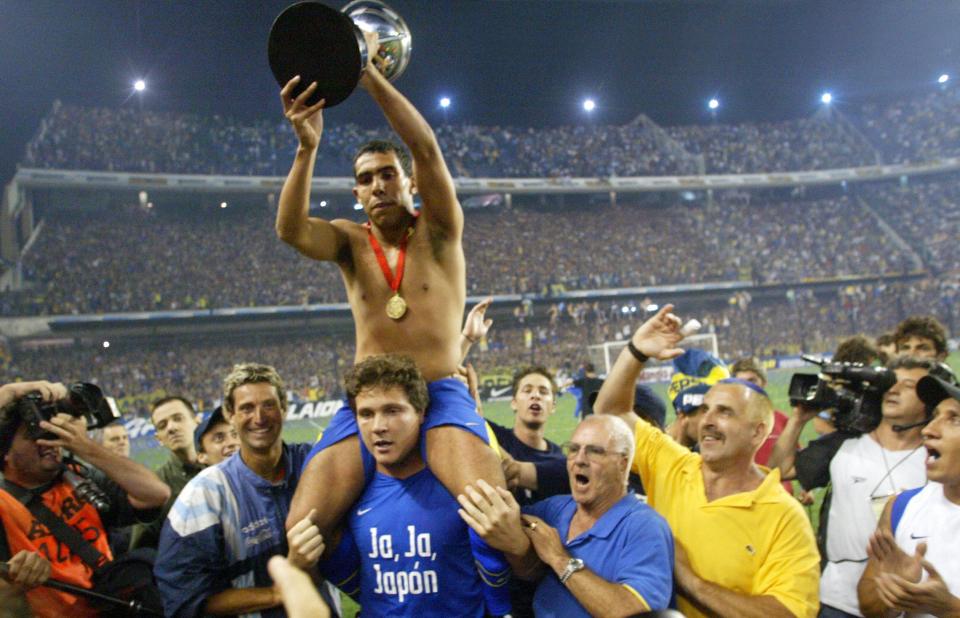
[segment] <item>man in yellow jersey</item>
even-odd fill
[[[632,411],[635,382],[648,359],[669,360],[684,352],[676,346],[683,338],[679,319],[671,313],[673,306],[668,304],[637,330],[612,369],[594,405],[595,413],[618,415],[634,428],[636,443],[633,470],[641,476],[651,506],[669,522],[676,541],[675,573],[679,609],[687,616],[736,616],[740,617],[815,616],[818,610],[819,558],[811,526],[800,505],[781,487],[779,471],[770,471],[754,463],[753,457],[771,431],[773,406],[763,389],[742,380],[726,379],[713,386],[704,397],[705,410],[698,426],[700,453],[692,453],[659,430],[637,417]]]

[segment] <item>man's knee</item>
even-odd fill
[[[493,449],[476,434],[456,426],[440,426],[428,430],[426,434],[428,466],[434,474],[453,495],[461,494],[465,485],[474,483],[479,479],[483,479],[492,485],[507,488],[499,460]]]
[[[312,457],[302,474],[292,501],[286,524],[288,530],[309,513],[311,509],[317,509],[313,521],[324,534],[329,533],[341,519],[351,505],[361,495],[364,485],[364,471],[357,436],[352,436],[323,449]]]

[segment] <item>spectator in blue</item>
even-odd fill
[[[493,488],[481,480],[458,497],[461,517],[492,547],[504,551],[518,577],[539,581],[533,605],[536,616],[632,615],[651,610],[664,610],[670,605],[673,592],[674,542],[666,521],[627,490],[627,477],[634,449],[631,431],[624,422],[594,415],[582,421],[565,447],[572,495],[553,497],[522,509],[509,491]]]

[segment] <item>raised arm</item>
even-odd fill
[[[599,392],[594,405],[594,412],[600,414],[611,414],[619,416],[633,429],[639,417],[633,412],[636,382],[643,368],[644,362],[643,357],[661,360],[669,360],[681,355],[683,350],[675,346],[683,339],[679,318],[671,313],[673,305],[668,304],[638,328],[631,338],[631,343],[637,353],[626,347],[622,350]]]
[[[41,420],[40,426],[58,437],[52,440],[37,439],[37,445],[67,448],[91,466],[101,471],[127,494],[129,502],[135,509],[149,509],[162,507],[170,496],[170,488],[153,472],[131,459],[117,455],[89,438],[84,428],[78,427],[71,416],[61,413],[52,418],[50,422]]]
[[[796,406],[784,429],[778,438],[766,465],[771,469],[779,467],[782,480],[791,480],[796,477],[795,465],[797,450],[797,444],[804,427],[815,415],[817,411],[808,409],[802,406]]]
[[[285,116],[292,126],[297,136],[299,143],[291,169],[281,190],[275,228],[279,238],[306,256],[323,261],[337,261],[344,258],[348,240],[345,233],[332,223],[322,219],[309,217],[309,199],[314,166],[323,126],[322,109],[324,100],[307,107],[306,102],[316,88],[315,82],[294,99],[291,94],[301,78],[297,75],[285,85],[280,94]]]
[[[402,95],[380,72],[375,65],[379,60],[377,54],[372,54],[359,84],[367,90],[380,107],[391,126],[410,151],[414,165],[414,182],[422,201],[422,215],[431,227],[449,236],[459,237],[463,228],[463,214],[457,198],[453,181],[432,128],[407,98]],[[378,49],[377,34],[365,33],[369,50]]]
[[[493,301],[492,297],[487,297],[472,308],[466,318],[461,334],[461,364],[465,361],[471,347],[482,339],[489,331],[493,320],[485,317],[485,313]]]

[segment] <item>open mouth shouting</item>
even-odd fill
[[[934,465],[940,458],[940,453],[937,449],[928,445],[925,447],[927,451],[927,456],[925,462],[927,467]]]
[[[580,470],[573,475],[573,489],[576,491],[585,491],[590,488],[591,479],[587,470]]]

